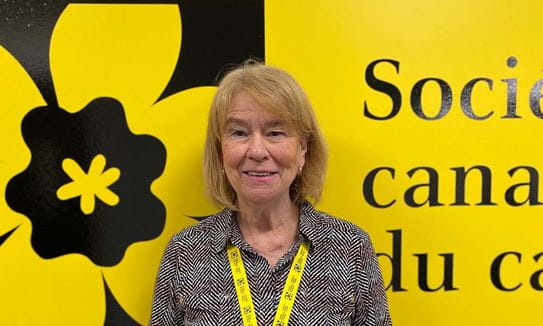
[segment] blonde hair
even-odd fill
[[[294,203],[300,205],[304,200],[319,201],[322,193],[327,161],[327,153],[325,143],[311,105],[301,86],[286,72],[280,69],[250,60],[231,71],[222,79],[212,102],[209,114],[204,156],[203,172],[207,191],[210,197],[220,206],[236,210],[236,194],[224,173],[221,152],[221,140],[224,130],[226,119],[233,97],[242,90],[250,93],[258,103],[292,125],[300,137],[307,142],[307,151],[305,155],[305,164],[301,173],[295,179],[290,187],[290,196]]]

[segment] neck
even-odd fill
[[[292,229],[296,233],[297,231],[299,208],[289,199],[287,203],[272,205],[254,205],[240,202],[239,205],[238,222],[242,232],[259,233],[267,233],[277,231],[283,232],[287,229]]]
[[[279,205],[269,205],[265,206],[259,205],[248,205],[244,203],[238,203],[239,207],[238,222],[241,234],[245,241],[268,260],[270,266],[274,266],[277,261],[293,244],[296,240],[298,232],[299,209],[289,198],[288,203]]]

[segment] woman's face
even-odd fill
[[[301,140],[297,133],[283,121],[259,104],[250,93],[241,90],[233,97],[230,108],[227,114],[225,126],[221,141],[223,165],[227,177],[236,194],[239,203],[256,204],[286,204],[290,202],[289,189],[299,170],[304,165],[307,148],[306,142]]]

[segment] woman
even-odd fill
[[[173,237],[165,252],[158,275],[150,325],[387,325],[391,324],[377,259],[367,234],[355,225],[315,210],[307,200],[319,201],[322,189],[326,163],[326,150],[312,108],[301,87],[284,71],[254,62],[249,62],[230,73],[221,81],[210,110],[204,161],[204,174],[210,195],[224,210],[194,226],[189,227]]]

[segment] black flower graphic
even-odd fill
[[[13,1],[0,4],[2,34],[0,38],[0,128],[4,136],[0,164],[0,192],[5,191],[0,202],[0,222],[4,235],[0,235],[1,286],[10,299],[2,303],[8,323],[40,324],[45,320],[58,324],[79,324],[83,315],[87,325],[136,325],[147,321],[154,281],[162,250],[171,235],[195,221],[186,217],[208,215],[216,209],[203,197],[203,185],[199,177],[207,108],[215,91],[211,86],[225,65],[239,62],[251,56],[264,57],[263,1],[234,1],[218,5],[212,0],[195,1],[174,0],[118,5],[112,3],[132,1],[116,0],[103,5],[31,0],[3,12],[1,8],[16,5]],[[30,299],[34,304],[27,308]]]
[[[76,113],[69,113],[59,108],[39,107],[29,112],[23,120],[23,136],[32,153],[32,159],[28,168],[9,182],[6,193],[10,207],[28,217],[33,223],[32,246],[39,255],[45,258],[52,258],[69,253],[80,253],[86,255],[97,265],[112,266],[120,261],[127,247],[133,242],[147,240],[157,237],[163,229],[165,218],[165,207],[150,191],[150,183],[163,172],[166,153],[163,145],[158,139],[145,135],[135,135],[129,130],[121,103],[111,98],[100,98],[91,102],[82,110]],[[107,161],[109,169],[101,174]],[[83,173],[88,170],[89,176]],[[106,184],[102,184],[105,176]]]

